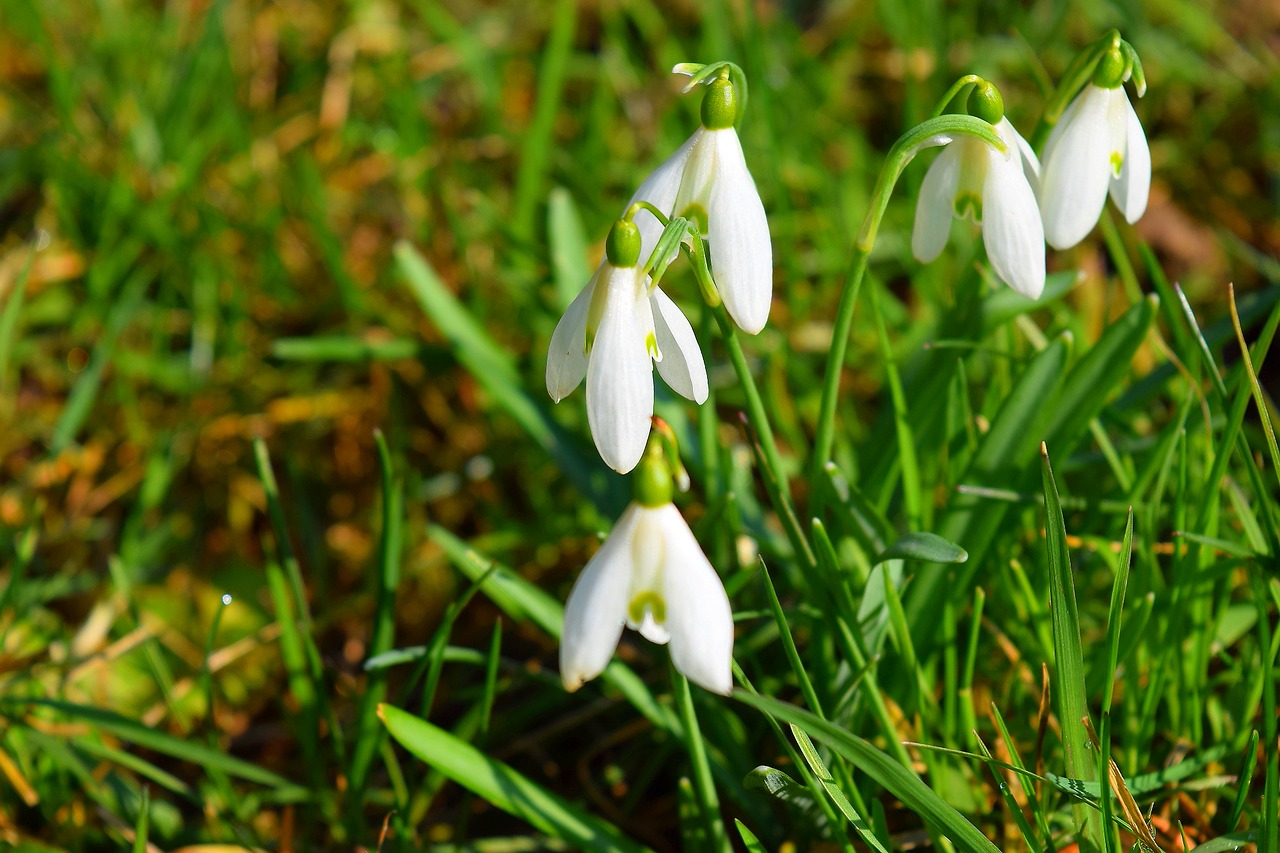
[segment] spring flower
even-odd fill
[[[767,323],[772,291],[772,247],[763,205],[746,163],[734,125],[738,108],[732,82],[719,78],[710,84],[701,106],[702,126],[640,185],[629,204],[644,200],[670,216],[683,216],[695,221],[708,241],[713,277],[729,315],[740,328],[754,335]],[[652,250],[662,229],[655,217],[640,214],[637,218],[645,251]]]
[[[732,687],[731,665],[733,641],[732,611],[723,585],[677,508],[671,502],[671,475],[652,444],[636,472],[635,497],[596,554],[587,563],[566,601],[560,652],[561,677],[566,690],[573,691],[602,672],[612,658],[625,624],[656,644],[669,644],[671,657],[676,669],[694,683],[714,692],[728,694]]]
[[[1103,59],[1092,82],[1086,84],[1062,115],[1045,144],[1041,204],[1046,239],[1053,248],[1068,249],[1082,240],[1096,224],[1108,194],[1130,224],[1137,222],[1147,207],[1151,173],[1150,151],[1143,129],[1124,89],[1123,80],[1129,76],[1117,54]]]
[[[974,114],[990,122],[1008,150],[1003,153],[979,139],[962,135],[952,141],[931,165],[921,186],[912,237],[912,252],[919,262],[927,263],[937,258],[948,240],[952,218],[968,218],[980,225],[989,261],[997,276],[1018,292],[1035,300],[1041,294],[1045,280],[1044,233],[1033,185],[1040,169],[1034,152],[1003,115],[1003,105],[996,87],[984,82],[975,91],[970,102],[978,107]]]
[[[561,318],[551,338],[546,373],[547,392],[557,403],[587,378],[586,400],[591,433],[601,457],[613,469],[623,474],[635,467],[644,450],[654,406],[653,364],[672,390],[699,404],[709,396],[705,363],[688,319],[660,289],[652,287],[637,265],[640,248],[639,232],[633,223],[620,219],[611,231],[607,243],[607,257]]]

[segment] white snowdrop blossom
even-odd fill
[[[652,507],[636,501],[628,506],[597,553],[589,560],[572,589],[566,603],[560,651],[561,678],[566,690],[573,691],[601,673],[611,660],[625,624],[655,643],[668,645],[676,669],[694,683],[716,693],[728,694],[732,687],[731,665],[734,634],[731,608],[723,585],[676,506],[668,501]]]
[[[1065,110],[1049,137],[1044,150],[1042,187],[1040,196],[1045,235],[1048,243],[1056,249],[1067,249],[1078,243],[1092,230],[1102,211],[1108,194],[1129,223],[1135,223],[1144,213],[1147,205],[1151,174],[1150,152],[1143,129],[1122,85],[1107,89],[1089,82]]]
[[[550,341],[546,373],[547,392],[557,403],[587,378],[586,401],[591,433],[602,459],[619,474],[629,472],[639,461],[648,438],[654,403],[653,364],[672,390],[699,404],[708,398],[708,381],[703,357],[688,319],[660,289],[652,286],[628,251],[628,265],[617,265],[607,258],[563,314]]]
[[[708,242],[713,279],[730,316],[742,330],[755,335],[763,328],[769,315],[772,293],[772,247],[763,204],[745,161],[739,138],[733,125],[737,110],[730,81],[718,80],[709,86],[702,107],[702,126],[640,185],[628,205],[645,200],[668,215],[693,219]],[[637,214],[637,223],[642,235],[642,256],[653,249],[663,228],[651,214]]]
[[[936,259],[948,240],[952,218],[969,218],[980,224],[989,262],[997,276],[1016,291],[1033,299],[1040,297],[1045,281],[1044,232],[1033,184],[1038,180],[1039,164],[1032,149],[1003,116],[992,126],[1007,148],[1006,153],[972,136],[957,136],[929,167],[921,187],[912,236],[913,255],[924,264]]]

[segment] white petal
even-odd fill
[[[1041,211],[1047,243],[1058,249],[1069,248],[1082,240],[1095,225],[1102,210],[1111,173],[1107,116],[1109,95],[1106,91],[1089,84],[1063,115],[1048,141],[1042,167]]]
[[[998,276],[1018,292],[1033,299],[1040,297],[1045,281],[1045,252],[1044,233],[1036,197],[1026,178],[1019,156],[1014,152],[1007,158],[990,149],[990,159],[983,191],[983,217],[982,230],[989,261]]]
[[[647,201],[669,216],[671,215],[687,162],[692,151],[703,132],[700,127],[676,152],[653,171],[640,185],[627,204],[627,208],[637,201]],[[642,267],[654,249],[663,229],[661,223],[649,212],[641,211],[632,218],[640,231],[642,248],[639,262]]]
[[[667,545],[663,528],[664,512],[641,506],[636,509],[637,520],[630,545],[632,570],[628,601],[627,625],[640,633],[648,640],[657,644],[667,644],[670,638],[665,622],[657,619],[654,608],[665,618],[666,592],[662,579]],[[630,608],[632,603],[646,598],[651,599],[651,605],[644,607],[641,619],[636,622]]]
[[[997,132],[1006,143],[1015,149],[1023,171],[1034,192],[1038,190],[1040,174],[1040,163],[1034,151],[1028,143],[1005,117],[997,126]]]
[[[560,650],[560,667],[562,682],[567,690],[573,691],[602,671],[612,658],[624,625],[631,577],[631,542],[638,517],[639,506],[632,504],[622,515],[601,547],[588,562],[574,585],[566,602]]]
[[[689,321],[674,302],[659,288],[655,288],[650,298],[652,307],[656,339],[663,358],[657,364],[658,372],[671,388],[686,398],[700,404],[706,401],[708,394],[708,381],[703,356]]]
[[[912,237],[912,251],[916,259],[922,263],[928,263],[937,258],[947,243],[954,214],[954,204],[959,181],[960,151],[953,145],[942,151],[930,166],[922,183],[917,205]]]
[[[758,333],[766,323],[771,305],[773,275],[771,242],[765,212],[757,190],[746,165],[736,132],[731,128],[706,131],[706,142],[715,146],[715,169],[708,204],[708,236],[714,278],[728,313],[742,330],[752,334]]]
[[[602,316],[590,353],[587,374],[587,405],[589,425],[598,450],[606,463],[620,473],[628,473],[640,459],[648,437],[653,409],[653,385],[651,359],[645,338],[651,326],[641,314],[641,309],[647,315],[650,309],[636,268],[615,269],[606,267],[612,271],[599,285],[608,287]]]
[[[1127,96],[1121,91],[1124,104],[1125,122],[1123,160],[1120,176],[1111,178],[1110,196],[1130,224],[1135,223],[1144,213],[1147,205],[1151,174],[1150,152],[1144,131]]]
[[[666,591],[667,621],[672,659],[677,669],[693,682],[712,692],[727,694],[732,690],[731,664],[734,633],[731,608],[723,584],[674,504],[651,511],[660,514],[665,544],[664,572]]]
[[[585,330],[592,294],[604,267],[603,263],[591,277],[584,288],[568,307],[556,327],[550,342],[546,371],[546,388],[554,402],[558,402],[574,390],[581,382],[587,372],[588,360],[585,343]]]

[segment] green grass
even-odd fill
[[[1160,849],[1280,851],[1277,707],[1280,517],[1273,339],[1280,320],[1275,139],[1280,138],[1280,81],[1263,3],[777,4],[317,2],[205,4],[10,0],[0,21],[0,842],[25,851],[176,850],[202,843],[271,850],[814,849],[1131,849],[1135,805]],[[776,302],[761,335],[728,337],[681,259],[662,282],[698,330],[712,379],[711,401],[696,409],[660,386],[657,409],[678,434],[694,487],[677,501],[728,588],[737,623],[735,695],[716,697],[671,676],[665,651],[628,634],[603,677],[568,695],[554,672],[565,594],[627,500],[629,484],[598,461],[579,390],[556,406],[543,393],[546,348],[556,321],[597,263],[608,228],[639,181],[696,127],[699,101],[666,73],[677,61],[737,61],[752,84],[742,143],[770,218]],[[910,223],[929,152],[906,168],[887,207],[854,306],[829,460],[812,453],[842,286],[885,154],[962,73],[992,78],[1026,136],[1075,51],[1114,26],[1140,51],[1150,91],[1136,106],[1152,143],[1152,205],[1136,227],[1109,213],[1080,248],[1050,253],[1046,295],[1033,304],[992,280],[975,233],[959,224],[940,260],[922,267],[910,256]]]

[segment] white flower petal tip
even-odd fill
[[[664,162],[640,185],[628,205],[644,200],[671,216],[687,216],[705,228],[714,279],[729,315],[742,330],[755,335],[765,326],[770,312],[772,292],[772,248],[765,211],[754,182],[747,167],[737,133],[732,127],[710,130],[700,127],[679,150]],[[642,236],[642,255],[648,256],[662,230],[654,216],[642,213],[634,218]]]
[[[586,328],[590,303],[603,266],[592,275],[587,284],[566,310],[554,331],[549,347],[546,371],[546,385],[549,396],[557,403],[571,392],[581,383],[587,372],[588,362],[586,343]]]
[[[1128,222],[1135,223],[1145,210],[1150,182],[1150,153],[1144,134],[1123,87],[1104,89],[1091,84],[1087,85],[1064,112],[1047,141],[1043,157],[1040,199],[1046,241],[1056,249],[1067,249],[1079,243],[1093,228],[1100,216],[1108,193]]]
[[[935,260],[947,244],[952,218],[971,218],[981,227],[989,261],[997,276],[1018,292],[1037,299],[1043,289],[1045,277],[1044,232],[1035,187],[1039,165],[1032,150],[1005,118],[994,127],[1007,148],[1004,152],[970,137],[957,138],[932,163],[922,184],[912,235],[912,253],[922,264]]]
[[[691,681],[710,691],[727,695],[732,689],[733,620],[731,608],[722,583],[678,510],[671,504],[648,508],[634,503],[627,508],[597,554],[589,562],[570,593],[566,606],[560,657],[562,683],[570,693],[603,671],[614,653],[624,622],[655,643],[668,643],[674,666]]]

